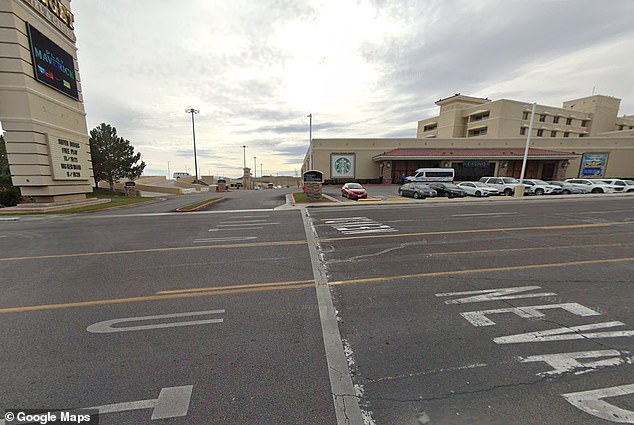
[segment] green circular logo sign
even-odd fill
[[[349,174],[351,170],[352,165],[350,160],[347,158],[343,157],[336,160],[334,166],[335,166],[335,170],[340,174]]]

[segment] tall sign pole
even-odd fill
[[[190,109],[186,109],[185,113],[190,113],[191,115],[192,123],[193,145],[193,149],[195,164],[195,181],[193,182],[197,183],[199,179],[197,160],[196,144],[195,133],[195,124],[194,115],[199,113],[201,111],[191,108]]]

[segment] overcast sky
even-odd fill
[[[196,117],[196,140],[200,173],[239,177],[243,163],[242,145],[246,145],[247,166],[252,167],[257,156],[257,175],[274,173],[293,175],[300,170],[309,139],[309,113],[313,113],[313,137],[416,137],[416,121],[438,114],[434,101],[457,93],[494,99],[506,98],[561,107],[562,101],[598,93],[622,98],[620,114],[634,114],[634,24],[634,1],[630,0],[266,0],[73,0],[80,72],[89,131],[103,121],[116,127],[120,136],[130,140],[147,165],[145,175],[167,175],[168,162],[171,171],[194,171],[191,119],[184,109],[192,107],[201,111]]]

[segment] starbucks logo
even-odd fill
[[[342,157],[336,160],[334,166],[335,164],[335,169],[338,173],[343,175],[348,174],[350,173],[352,165],[350,160],[347,158]]]

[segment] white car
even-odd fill
[[[482,177],[479,181],[485,184],[496,188],[503,194],[509,196],[514,194],[516,187],[521,185],[525,187],[525,194],[531,193],[532,186],[524,185],[516,179],[511,177]]]
[[[532,187],[531,193],[536,195],[553,194],[562,194],[562,188],[556,185],[552,185],[542,180],[536,179],[523,179],[519,180],[524,184]]]
[[[623,192],[634,192],[634,181],[632,180],[614,179],[602,179],[602,181],[612,185],[620,186],[623,187],[622,193]]]
[[[467,195],[472,196],[478,197],[494,195],[499,195],[500,191],[496,188],[480,182],[463,182],[456,185],[466,191]]]
[[[606,183],[602,180],[596,179],[572,178],[570,179],[566,179],[565,182],[579,187],[584,186],[582,187],[591,188],[589,192],[594,193],[609,193],[622,192],[624,187]]]

